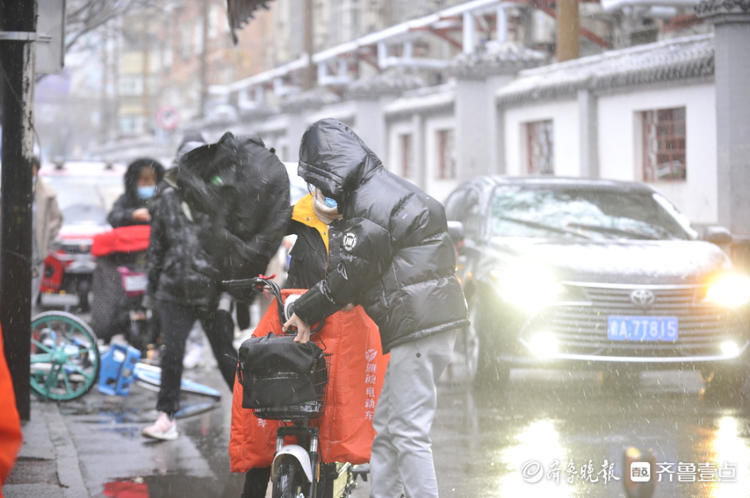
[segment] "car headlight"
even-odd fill
[[[495,287],[501,298],[512,305],[529,312],[541,309],[554,303],[563,288],[552,273],[544,267],[531,264],[520,264],[501,270],[495,270],[491,272]]]
[[[739,273],[727,273],[721,275],[709,285],[706,295],[706,301],[728,308],[738,308],[750,303],[750,277]]]
[[[540,332],[531,336],[528,342],[527,346],[532,353],[534,355],[540,358],[549,358],[559,353],[559,343],[554,334],[547,332]]]

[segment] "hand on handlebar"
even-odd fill
[[[296,328],[297,332],[294,342],[301,343],[305,343],[309,342],[311,333],[310,326],[294,313],[290,318],[283,326],[283,331],[286,332],[292,328]]]

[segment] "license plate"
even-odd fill
[[[123,276],[123,285],[126,292],[144,292],[147,288],[148,284],[148,280],[146,274],[131,274],[133,275]]]
[[[678,317],[646,316],[618,316],[610,315],[608,319],[608,339],[615,341],[658,342],[675,342],[678,338]]]

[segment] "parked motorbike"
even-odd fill
[[[150,228],[147,224],[117,228],[95,237],[91,253],[97,257],[92,286],[94,303],[92,311],[92,327],[97,336],[107,344],[115,334],[122,334],[130,345],[142,351],[142,357],[146,358],[149,347],[155,343],[157,338],[156,320],[152,312],[144,306],[144,298],[147,287],[146,260],[146,251],[149,242]]]

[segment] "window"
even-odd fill
[[[137,135],[144,132],[145,125],[145,119],[141,116],[120,116],[120,132],[122,136]]]
[[[183,25],[180,30],[180,38],[179,42],[180,54],[184,60],[190,57],[192,49],[192,35],[190,26],[186,25]]]
[[[453,129],[445,129],[436,131],[437,139],[437,158],[438,162],[437,179],[456,179],[455,136]]]
[[[209,19],[208,26],[209,24],[208,36],[210,39],[214,39],[220,35],[222,27],[222,15],[221,8],[215,5],[211,5],[209,12]]]
[[[120,96],[138,96],[143,95],[144,87],[143,83],[144,83],[142,76],[120,76],[118,83],[118,91]]]
[[[658,181],[686,181],[686,136],[685,107],[666,109],[652,110],[641,112],[642,134],[642,147],[643,181],[649,182]]]
[[[166,70],[172,66],[173,62],[173,55],[172,48],[168,46],[163,48],[161,55],[161,61],[162,69]]]
[[[554,147],[553,124],[553,120],[543,120],[539,121],[525,123],[526,147],[526,173],[530,175],[554,175]]]
[[[400,161],[401,169],[401,176],[405,178],[409,178],[412,172],[411,170],[412,156],[412,135],[408,133],[404,134],[399,134],[399,141]]]
[[[202,21],[195,24],[193,28],[193,43],[194,55],[200,55],[203,51],[203,25]]]

